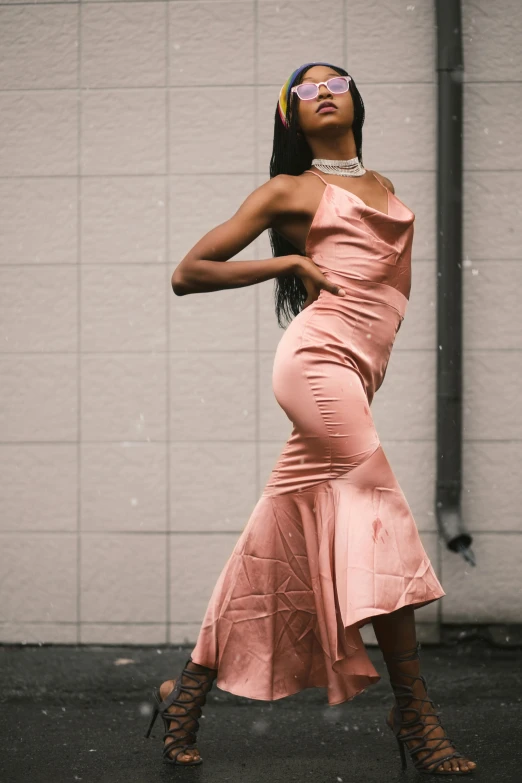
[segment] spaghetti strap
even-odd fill
[[[325,185],[328,185],[329,183],[325,181],[323,177],[321,175],[314,171],[310,169],[306,170],[302,173],[311,173],[315,175],[320,178]]]
[[[370,172],[374,178],[381,186],[385,191],[388,196],[389,191],[390,192],[391,192],[381,181],[374,173],[375,172],[371,171]]]
[[[385,191],[388,195],[389,190],[371,170],[370,172],[374,178],[381,186]],[[322,176],[316,172],[310,169],[309,169],[302,173],[310,173],[314,174],[321,179],[324,184],[327,185],[331,183],[326,182]]]

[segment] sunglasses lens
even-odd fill
[[[316,84],[310,83],[305,83],[297,86],[296,91],[300,99],[307,100],[312,99],[316,97],[318,93],[318,89]]]
[[[344,77],[335,77],[328,80],[327,83],[328,87],[332,93],[338,94],[347,91],[348,87],[348,80]]]
[[[304,83],[296,86],[296,92],[300,99],[305,100],[310,100],[316,98],[318,94],[318,86],[313,83]],[[328,78],[327,83],[328,89],[335,94],[339,94],[345,92],[349,89],[349,80],[343,76]]]

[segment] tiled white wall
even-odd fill
[[[204,233],[233,214],[247,195],[268,177],[274,114],[280,85],[299,63],[323,59],[344,66],[354,77],[365,101],[364,164],[393,179],[398,196],[416,212],[412,296],[384,384],[371,407],[385,448],[414,513],[424,542],[448,595],[417,613],[419,624],[438,620],[482,622],[522,621],[521,532],[522,378],[522,149],[520,145],[522,5],[516,0],[464,0],[464,340],[464,513],[479,565],[474,570],[438,545],[434,515],[435,439],[435,234],[436,86],[434,3],[353,0],[202,0],[28,3],[4,0],[0,4],[0,377],[0,641],[160,643],[194,641],[213,585],[252,510],[291,427],[270,390],[273,355],[282,333],[274,317],[273,283],[177,298],[169,286],[175,265]],[[266,258],[272,254],[266,233],[235,258]]]

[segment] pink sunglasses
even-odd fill
[[[319,93],[319,87],[324,84],[332,94],[340,94],[349,90],[349,83],[352,77],[346,76],[340,76],[336,77],[333,77],[324,82],[315,83],[305,82],[291,88],[291,93],[295,92],[301,100],[311,100],[317,97]]]

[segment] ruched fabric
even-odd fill
[[[346,289],[344,298],[324,291],[289,324],[276,349],[272,380],[275,397],[294,426],[245,527],[215,584],[191,658],[197,663],[218,669],[217,687],[235,694],[261,700],[275,700],[309,687],[325,687],[330,706],[349,700],[380,678],[367,653],[359,629],[374,617],[409,605],[419,608],[445,595],[422,544],[414,518],[377,435],[370,408],[373,397],[382,384],[397,331],[404,318],[410,290],[414,214],[388,190],[388,214],[375,210],[344,188],[323,181],[326,186],[307,238],[306,252],[329,279]]]

